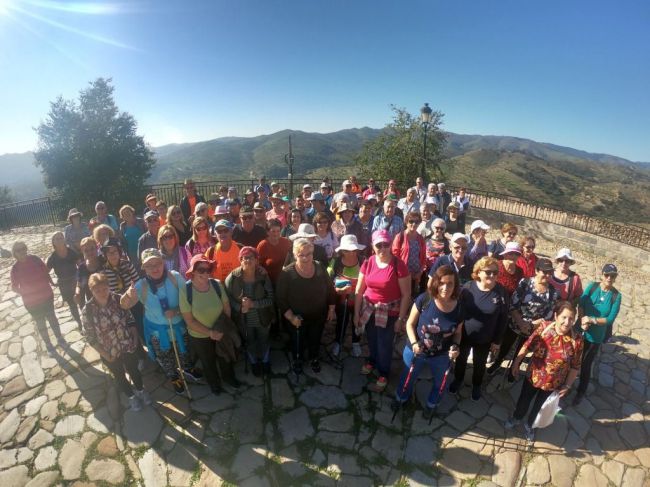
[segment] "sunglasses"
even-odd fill
[[[573,261],[569,259],[558,259],[557,262],[566,263],[573,263]]]
[[[483,271],[486,275],[487,276],[497,276],[498,274],[498,270],[483,270]]]
[[[533,245],[531,246],[525,246],[524,248],[528,250],[534,250],[535,248],[535,246]]]
[[[418,224],[422,221],[418,220],[408,220],[408,223],[411,224]]]
[[[210,267],[198,267],[194,269],[194,272],[198,274],[206,274],[210,273]]]
[[[244,216],[240,216],[241,220],[249,220],[253,218],[253,216],[251,215],[246,215]]]
[[[229,233],[230,230],[226,228],[221,228],[216,231],[217,234],[225,234]]]
[[[175,238],[175,236],[171,234],[166,234],[161,237],[161,240],[174,240]]]
[[[381,242],[374,245],[378,249],[382,249],[391,247],[389,243]]]

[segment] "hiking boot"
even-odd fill
[[[364,363],[361,369],[361,374],[364,375],[368,375],[373,372],[374,368],[374,366],[368,362]]]
[[[459,389],[461,385],[459,381],[454,380],[450,385],[448,391],[449,389],[449,393],[453,394],[457,394]]]
[[[338,357],[340,353],[340,344],[336,342],[335,342],[332,347],[331,352],[332,355],[336,357]]]
[[[533,428],[527,424],[524,425],[525,432],[525,436],[526,440],[530,443],[534,442],[535,437],[535,433]]]
[[[142,410],[142,404],[139,398],[134,394],[133,396],[129,397],[129,405],[131,410],[137,412]]]
[[[481,397],[481,387],[479,386],[473,386],[471,395],[471,399],[476,402],[477,401],[479,401]]]
[[[261,364],[258,362],[251,364],[252,374],[256,377],[261,377],[262,373],[262,364]]]
[[[194,368],[184,370],[185,379],[197,383],[201,382],[202,378],[203,378],[203,374],[201,370],[195,367],[192,367]]]
[[[521,420],[517,419],[513,417],[509,417],[505,422],[504,425],[505,429],[509,429],[508,430],[512,429],[517,426],[521,423]]]
[[[185,392],[185,388],[183,383],[181,379],[177,378],[172,380],[171,383],[175,393],[179,395],[181,395]]]
[[[315,359],[311,361],[311,368],[314,373],[320,373],[321,369],[321,367],[318,359]]]
[[[143,389],[139,391],[135,390],[135,395],[141,402],[143,404],[148,406],[152,404],[152,400],[148,392]]]
[[[356,342],[352,344],[352,351],[351,353],[353,357],[360,357],[362,353],[362,350],[360,344]]]
[[[491,366],[486,369],[488,376],[492,376],[496,374],[499,370],[500,368],[500,364],[495,362]]]

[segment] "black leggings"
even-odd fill
[[[531,401],[533,401],[533,405],[528,416],[527,423],[529,427],[533,424],[537,415],[543,404],[553,391],[545,391],[534,386],[527,377],[523,382],[521,391],[513,416],[515,419],[520,420],[524,417],[530,406]]]
[[[213,390],[221,386],[221,381],[217,365],[217,358],[215,341],[208,337],[206,338],[197,338],[190,335],[190,342],[191,348],[196,354],[202,365],[205,379],[208,384]]]
[[[74,280],[68,281],[70,280],[59,280],[58,284],[60,291],[61,296],[68,306],[70,310],[71,314],[76,322],[81,326],[81,320],[77,303],[75,302],[74,297],[76,286],[76,281]]]
[[[469,354],[473,349],[473,363],[472,384],[475,388],[481,386],[485,372],[487,359],[490,349],[490,343],[479,344],[470,342],[467,338],[463,337],[460,344],[460,353],[456,360],[454,372],[455,381],[458,385],[463,383]]]
[[[590,380],[593,362],[597,356],[601,346],[601,344],[592,343],[584,340],[582,359],[579,384],[577,390],[577,394],[581,395],[585,395]]]
[[[54,335],[57,339],[61,339],[62,337],[58,320],[55,312],[53,298],[50,299],[40,304],[33,306],[26,306],[26,308],[34,320],[38,331],[46,345],[47,346],[52,346],[46,323],[46,319]]]
[[[103,363],[112,373],[117,383],[118,389],[123,392],[130,398],[134,393],[133,388],[126,378],[125,371],[128,373],[135,388],[135,389],[139,391],[143,389],[143,383],[141,374],[137,367],[138,359],[137,355],[134,353],[124,353],[112,362],[109,362],[102,358]]]
[[[499,352],[496,358],[494,363],[501,366],[502,360],[506,357],[512,346],[519,338],[519,342],[514,352],[515,358],[523,345],[527,337],[517,334],[508,326],[503,336],[500,346]]]
[[[302,361],[305,357],[305,348],[311,360],[315,360],[319,358],[319,352],[322,335],[324,327],[324,323],[321,319],[317,321],[305,319],[299,329],[287,322],[287,326],[291,340],[291,349],[293,360],[299,359],[297,353]]]

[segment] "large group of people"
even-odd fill
[[[267,377],[272,373],[270,338],[286,336],[292,371],[298,376],[306,363],[318,375],[323,357],[339,361],[350,334],[350,355],[361,357],[364,336],[369,350],[359,373],[373,376],[368,389],[382,393],[389,381],[396,335],[405,334],[404,369],[395,388],[394,409],[409,399],[421,368],[428,366],[433,377],[425,415],[430,418],[446,389],[455,395],[463,387],[468,358],[472,356],[471,399],[480,400],[485,377],[502,372],[505,383],[517,380],[522,362],[532,352],[520,396],[507,426],[514,426],[528,414],[525,433],[532,439],[532,423],[544,400],[555,390],[564,397],[579,377],[579,386],[572,402],[577,405],[587,392],[591,368],[602,343],[610,337],[622,298],[614,286],[618,271],[614,264],[605,264],[600,281],[583,286],[570,248],[561,248],[552,260],[535,254],[536,239],[531,235],[520,235],[517,225],[506,221],[500,228],[500,237],[487,243],[488,224],[477,219],[465,230],[471,199],[464,188],[451,194],[443,183],[426,185],[420,177],[402,193],[393,179],[383,191],[372,178],[364,188],[353,176],[335,190],[327,179],[316,189],[307,184],[293,200],[281,185],[263,179],[240,198],[235,187],[224,187],[204,199],[191,179],[184,182],[185,195],[178,205],[170,205],[148,193],[142,212],[124,204],[115,218],[101,200],[95,206],[96,214],[85,224],[81,211],[70,209],[65,231],[52,234],[52,252],[46,262],[29,253],[25,242],[14,242],[11,282],[35,322],[49,354],[57,353],[48,333],[51,329],[59,346],[65,346],[54,309],[53,269],[62,299],[136,411],[152,401],[143,389],[141,373],[148,357],[157,364],[179,395],[185,392],[188,381],[205,381],[216,395],[226,386],[239,387],[234,365],[242,356],[256,376]],[[324,328],[333,326],[334,341],[322,350]],[[506,369],[501,368],[509,353],[514,354]],[[453,381],[444,382],[453,369]]]

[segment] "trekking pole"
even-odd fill
[[[192,401],[192,397],[187,383],[185,377],[184,370],[181,365],[174,332],[172,323],[169,317],[167,319],[169,327],[169,332],[172,343],[172,347],[174,351],[177,367],[177,369],[185,389],[188,399]]]
[[[297,316],[301,321],[301,325],[296,328],[296,365],[294,368],[294,372],[296,376],[296,381],[299,382],[299,376],[302,371],[302,367],[300,355],[300,331],[302,324],[302,316]]]
[[[443,376],[440,387],[438,393],[438,403],[433,407],[437,407],[437,406],[440,402],[440,400],[441,396],[444,391],[448,378],[450,372],[454,366],[455,362],[455,359],[451,359],[450,363]],[[431,425],[433,417],[433,414],[431,414],[428,424]]]
[[[495,390],[497,390],[505,384],[506,379],[510,373],[510,369],[518,352],[520,346],[526,338],[522,335],[518,335],[514,345],[513,355],[511,357],[508,362],[508,365],[502,375],[501,380],[497,385]]]
[[[247,347],[248,329],[247,329],[245,317],[243,312],[240,312],[240,330],[243,338],[242,343],[242,347],[244,356],[245,368],[245,374],[248,375],[249,371],[249,365],[248,367],[249,357]],[[243,300],[243,292],[240,298],[240,304]]]
[[[403,395],[406,391],[411,380],[412,374],[415,367],[416,355],[414,354],[409,367],[408,371],[402,390],[401,394]],[[402,404],[401,398],[398,397],[399,405],[394,409],[393,415],[391,419],[391,424],[392,424],[398,412],[401,408]]]

